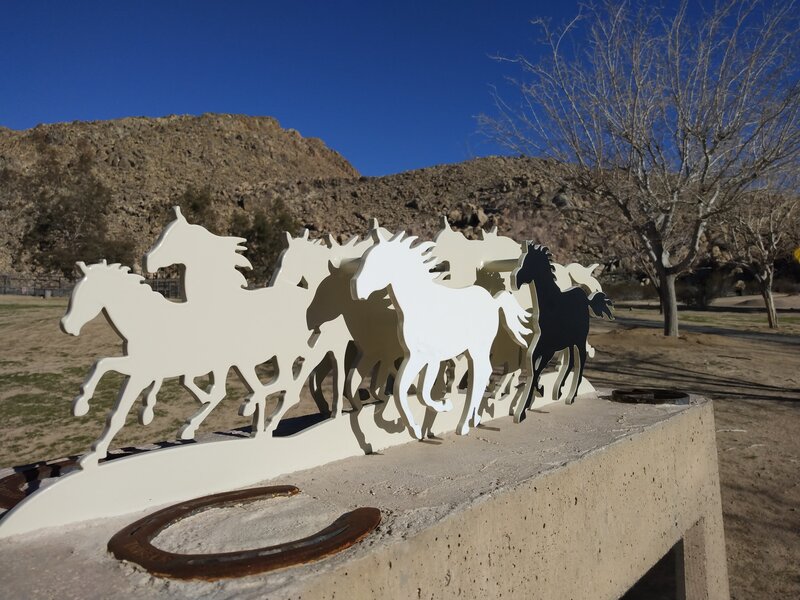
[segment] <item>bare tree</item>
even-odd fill
[[[478,117],[483,129],[515,152],[558,159],[576,167],[571,186],[594,199],[594,210],[610,215],[630,233],[657,277],[663,307],[665,335],[678,335],[678,322],[675,283],[677,276],[693,268],[708,224],[731,207],[763,177],[785,168],[800,152],[800,41],[799,8],[794,1],[768,3],[757,0],[731,1],[700,8],[701,15],[692,17],[686,0],[670,14],[646,2],[610,2],[585,9],[565,27],[555,32],[543,21],[534,22],[542,32],[545,52],[536,61],[520,56],[509,60],[522,68],[522,78],[513,81],[522,101],[512,104],[495,93],[497,115]]]
[[[735,209],[729,222],[732,257],[735,262],[750,271],[758,283],[766,307],[769,327],[778,329],[778,320],[772,291],[776,260],[790,254],[797,245],[800,234],[800,199],[795,195],[791,195],[781,191],[764,191],[747,198]]]

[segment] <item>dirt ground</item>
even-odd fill
[[[779,333],[768,331],[763,314],[730,312],[681,312],[682,335],[677,340],[662,337],[654,310],[620,310],[616,323],[594,321],[590,341],[598,351],[587,367],[587,376],[596,387],[648,386],[675,387],[708,395],[715,400],[718,451],[732,597],[736,599],[800,597],[800,343],[800,313],[782,313]],[[87,325],[77,338],[60,333],[57,324],[66,307],[66,301],[0,296],[0,466],[9,466],[82,453],[99,434],[122,377],[108,374],[99,387],[88,416],[77,418],[70,414],[70,404],[94,359],[122,353],[120,341],[101,317]],[[174,438],[180,423],[198,407],[194,400],[174,380],[161,388],[154,423],[143,428],[133,413],[111,447],[121,447]],[[203,426],[206,431],[225,430],[250,424],[236,412],[246,390],[231,377],[229,394]],[[315,412],[316,406],[306,397],[289,415]],[[800,308],[800,297],[781,298],[779,306]],[[731,303],[749,302],[746,298]]]

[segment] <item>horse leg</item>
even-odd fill
[[[338,355],[334,355],[334,359],[336,363],[336,374],[334,384],[334,388],[338,397],[338,402],[340,407],[339,414],[341,414],[341,408],[347,396],[351,406],[355,411],[361,410],[362,406],[361,399],[357,393],[348,397],[345,392],[349,379],[350,381],[347,356],[347,344],[340,351]]]
[[[431,394],[434,385],[438,379],[440,370],[439,368],[441,363],[428,363],[423,367],[422,374],[422,379],[420,387],[420,395],[424,404],[437,412],[445,412],[451,410],[453,406],[451,401],[447,395],[440,401],[434,401]]]
[[[109,371],[116,371],[122,373],[127,374],[126,364],[130,359],[126,356],[121,357],[110,357],[102,358],[95,362],[89,372],[85,381],[81,387],[79,395],[73,400],[72,407],[73,416],[82,416],[86,415],[89,409],[89,401],[93,396],[97,385],[104,375]]]
[[[450,392],[450,387],[448,383],[449,366],[452,362],[448,360],[440,363],[437,377],[431,392],[431,397],[444,398],[448,396]]]
[[[454,379],[452,383],[451,393],[457,393],[461,388],[461,384],[469,369],[469,361],[462,356],[454,358]]]
[[[333,383],[334,401],[333,399],[334,407],[333,414],[337,416],[341,415],[343,409],[344,399],[344,393],[346,378],[346,366],[345,362],[346,344],[342,347],[340,347],[337,352],[335,349],[330,351],[328,355],[331,359],[335,367],[333,371],[334,375]],[[356,394],[350,401],[352,407],[356,410],[361,410],[361,403]]]
[[[336,339],[337,332],[330,330],[323,330],[317,338],[313,347],[306,352],[306,356],[297,355],[289,364],[294,364],[300,358],[304,358],[296,377],[290,367],[285,373],[278,371],[278,378],[275,383],[266,386],[260,385],[261,395],[256,401],[260,415],[254,418],[253,430],[256,436],[263,434],[270,434],[275,430],[286,412],[293,406],[299,403],[301,389],[310,374],[329,355],[330,342]],[[268,417],[266,414],[266,399],[274,390],[283,390],[275,409]],[[252,384],[260,383],[256,376]],[[288,381],[285,385],[281,382]]]
[[[553,401],[557,401],[560,399],[564,384],[567,378],[574,368],[574,352],[571,346],[561,352],[558,374],[552,390],[551,396]]]
[[[359,368],[363,359],[363,352],[355,347],[355,353],[349,360],[350,365],[347,365],[348,355],[345,355],[347,374],[345,384],[345,395],[352,403],[352,399],[358,397],[358,389],[364,379],[360,376]]]
[[[504,395],[507,395],[515,392],[518,385],[521,373],[521,369],[516,369],[510,373],[510,378],[507,387],[505,388]]]
[[[370,388],[370,393],[377,399],[381,401],[388,401],[388,396],[386,393],[386,387],[391,365],[385,359],[381,359],[371,379]]]
[[[122,385],[116,402],[106,421],[105,427],[100,437],[92,444],[91,451],[82,457],[79,462],[81,468],[90,468],[96,466],[100,458],[105,458],[111,441],[125,423],[127,415],[135,401],[144,389],[154,382],[152,378],[133,375],[128,377]]]
[[[531,356],[531,373],[525,389],[526,395],[524,393],[525,402],[519,401],[515,409],[515,422],[519,423],[526,418],[526,411],[532,404],[534,398],[535,392],[540,391],[539,384],[539,380],[540,376],[552,358],[554,353],[546,351],[537,356],[536,351]]]
[[[274,359],[274,363],[276,372],[273,378],[267,386],[262,383],[256,372],[256,365],[251,366],[249,369],[242,369],[237,366],[233,366],[242,381],[250,392],[244,399],[238,410],[240,416],[247,417],[255,415],[257,409],[261,410],[262,416],[265,409],[267,392],[266,394],[265,390],[271,387],[277,387],[285,375],[282,371],[279,358],[275,354],[270,360]],[[291,380],[291,365],[290,363],[288,376]],[[254,426],[257,417],[254,416]],[[262,392],[259,398],[258,392]]]
[[[489,357],[489,352],[477,352],[475,357],[472,356],[472,351],[470,351],[471,374],[468,387],[468,398],[469,406],[457,431],[458,435],[466,435],[469,430],[469,422],[472,421],[473,426],[477,426],[480,422],[479,410],[481,405],[481,401],[488,385],[492,373],[492,369]]]
[[[499,380],[496,385],[493,393],[491,397],[493,402],[499,401],[505,393],[508,388],[508,385],[513,375],[507,368],[506,372],[501,375]]]
[[[139,423],[142,425],[148,425],[152,422],[154,415],[154,408],[157,398],[157,394],[162,386],[163,380],[157,378],[146,392],[139,414]]]
[[[266,399],[268,395],[268,390],[279,385],[284,375],[280,369],[279,361],[276,356],[277,376],[273,382],[266,386],[259,379],[254,366],[246,370],[235,365],[236,372],[250,392],[240,406],[239,411],[240,416],[252,416],[251,437],[256,437],[266,432]],[[288,375],[291,380],[291,370]]]
[[[544,371],[553,357],[554,353],[549,352],[544,354],[539,358],[538,362],[534,364],[533,384],[526,401],[525,410],[529,409],[533,403],[534,395],[534,390],[543,395],[543,389],[539,384],[539,380],[541,375]]]
[[[574,377],[570,391],[565,404],[572,404],[577,394],[578,388],[581,382],[586,361],[586,349],[582,346],[578,346],[578,366],[577,373]]]
[[[408,392],[417,375],[418,375],[424,363],[418,356],[411,354],[402,361],[396,381],[394,396],[406,425],[411,431],[413,436],[417,439],[422,439],[422,433],[421,428],[415,421],[408,404]]]
[[[179,438],[185,440],[194,439],[197,428],[207,416],[219,403],[224,397],[226,393],[226,378],[227,372],[222,372],[212,371],[210,383],[206,390],[200,389],[194,381],[194,376],[188,375],[181,376],[181,384],[188,389],[203,406],[200,410],[191,417],[187,419],[179,431]]]
[[[511,378],[505,391],[505,395],[511,395],[512,397],[509,406],[509,411],[511,415],[515,414],[514,408],[521,395],[520,383],[521,369],[517,369],[511,372]]]
[[[312,371],[309,381],[309,390],[313,399],[321,414],[330,416],[332,410],[326,400],[322,391],[322,382],[327,375],[331,372],[330,358],[327,358]],[[336,406],[332,412],[336,412]]]
[[[520,359],[513,362],[507,361],[503,363],[504,372],[497,383],[492,396],[492,402],[498,402],[506,396],[514,391],[519,380],[520,370]]]

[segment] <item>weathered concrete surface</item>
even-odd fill
[[[247,578],[210,583],[161,580],[112,558],[104,548],[114,532],[143,513],[7,539],[0,546],[0,587],[7,598],[104,598],[110,596],[146,598],[549,598],[618,598],[682,538],[687,598],[729,598],[711,402],[696,397],[690,406],[639,406],[615,404],[599,395],[580,396],[573,406],[551,405],[517,426],[504,417],[463,437],[449,435],[440,441],[406,444],[372,456],[351,458],[273,481],[297,485],[305,493],[296,500],[256,505],[199,515],[166,531],[156,542],[174,552],[218,551],[260,546],[306,535],[356,506],[375,506],[383,510],[384,522],[367,540],[335,557],[314,564]]]

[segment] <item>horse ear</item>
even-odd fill
[[[405,232],[401,230],[391,237],[388,241],[393,242],[397,241],[402,239],[405,234]]]
[[[325,242],[329,249],[330,249],[338,245],[338,244],[333,236],[329,233],[330,234],[327,234],[325,238]]]
[[[328,260],[327,265],[329,274],[333,275],[336,271],[337,267],[332,260]]]
[[[304,228],[302,233],[300,237],[305,240],[306,240],[309,238],[309,234],[310,232],[308,228]]]
[[[379,243],[383,241],[389,241],[388,237],[384,235],[383,230],[379,227],[370,230],[370,234],[373,239],[374,243]],[[376,225],[378,220],[375,220]]]
[[[587,273],[591,276],[595,270],[600,266],[597,262],[586,267]]]
[[[371,218],[369,222],[369,230],[371,231],[379,229],[379,223],[377,218]]]
[[[491,236],[496,236],[498,232],[498,227],[499,226],[495,225],[486,233]]]
[[[185,223],[186,219],[182,214],[180,206],[176,205],[172,207],[174,208],[173,209],[177,220],[184,221]]]
[[[292,239],[292,235],[288,232],[284,230],[284,237],[286,245],[286,247],[289,247],[293,238]]]
[[[84,261],[78,261],[77,260],[76,265],[84,275],[88,273],[88,268]]]

